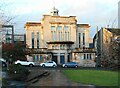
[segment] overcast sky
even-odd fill
[[[120,0],[0,0],[3,2],[0,2],[1,3],[5,3],[6,6],[4,7],[5,9],[5,13],[10,15],[11,16],[15,17],[13,21],[15,22],[15,33],[25,33],[24,26],[24,24],[28,21],[40,21],[42,17],[43,14],[48,14],[51,8],[55,5],[55,6],[59,11],[59,15],[64,16],[76,16],[77,18],[77,23],[86,23],[90,24],[91,28],[90,29],[90,36],[93,37],[96,31],[97,25],[99,28],[103,27],[107,27],[108,24],[111,27],[117,27],[118,9],[118,1]]]

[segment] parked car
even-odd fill
[[[6,60],[2,58],[0,58],[0,64],[2,67],[6,67],[7,65]]]
[[[46,61],[48,62],[41,63],[40,66],[45,67],[56,67],[58,65],[53,61]]]
[[[77,69],[78,65],[76,62],[68,62],[64,64],[63,63],[62,67],[76,67]]]
[[[19,60],[15,61],[15,64],[19,65],[23,65],[32,67],[35,66],[35,63],[31,61],[22,61]]]

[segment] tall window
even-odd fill
[[[54,31],[54,41],[56,41],[56,36],[57,38],[56,34],[56,31]]]
[[[84,54],[84,59],[86,59],[86,54]]]
[[[53,37],[53,31],[51,31],[51,36],[52,40],[54,40]]]
[[[51,26],[51,37],[54,42],[56,39],[56,37],[55,26]]]
[[[37,48],[39,48],[39,32],[37,32]]]
[[[65,41],[69,41],[70,40],[70,36],[69,32],[65,32],[65,36],[64,34],[65,38]]]
[[[61,41],[65,40],[64,39],[63,32],[61,32]]]
[[[81,46],[80,47],[81,43],[81,33],[79,33],[79,42],[78,40],[79,44],[79,49]]]
[[[37,62],[38,60],[38,55],[34,55],[34,61]]]
[[[41,54],[40,57],[40,61],[44,60],[43,59]]]
[[[91,54],[88,55],[90,55],[90,59],[92,59]]]
[[[89,54],[87,54],[87,59],[89,59]]]
[[[63,49],[62,46],[63,45],[60,45],[60,49]]]
[[[65,41],[69,41],[69,31],[68,33],[69,27],[68,26],[64,26],[65,33],[64,37],[65,35]]]
[[[58,30],[62,30],[62,26],[58,26]]]
[[[54,49],[54,45],[52,45],[52,49]]]
[[[55,30],[55,26],[51,26],[51,29],[52,31]]]
[[[67,39],[69,42],[69,31],[68,34],[68,39]]]
[[[68,30],[70,28],[68,26],[64,26],[64,30]]]
[[[57,40],[56,39],[56,31],[51,31],[51,35],[53,36],[51,36],[53,41]]]
[[[36,56],[36,61],[40,60],[39,59],[39,56],[37,54]]]
[[[65,41],[67,41],[67,33],[66,31],[64,37],[65,35]]]
[[[32,32],[32,48],[34,48],[34,32]]]
[[[8,33],[8,36],[6,33],[6,43],[11,43],[12,42],[11,39],[12,41],[11,35],[10,37]]]
[[[59,31],[58,36],[59,41],[61,41],[61,31],[60,33]]]
[[[83,33],[83,45],[85,45],[85,33]]]

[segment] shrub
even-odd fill
[[[8,84],[7,80],[4,78],[2,78],[2,88],[6,88],[4,87],[8,85]]]
[[[8,70],[9,68],[8,73],[9,76],[10,74],[11,79],[18,80],[25,80],[29,73],[29,70],[22,66],[13,64],[11,65],[9,65]]]

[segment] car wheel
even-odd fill
[[[43,67],[45,67],[44,63],[42,66]]]
[[[19,62],[17,65],[21,66],[21,64]]]
[[[53,65],[54,68],[57,66]]]
[[[79,67],[77,66],[76,64],[75,68]]]
[[[3,63],[2,66],[3,67],[7,66]]]
[[[67,68],[67,65],[63,66],[66,68]]]
[[[30,64],[29,67],[33,67],[33,64]]]

